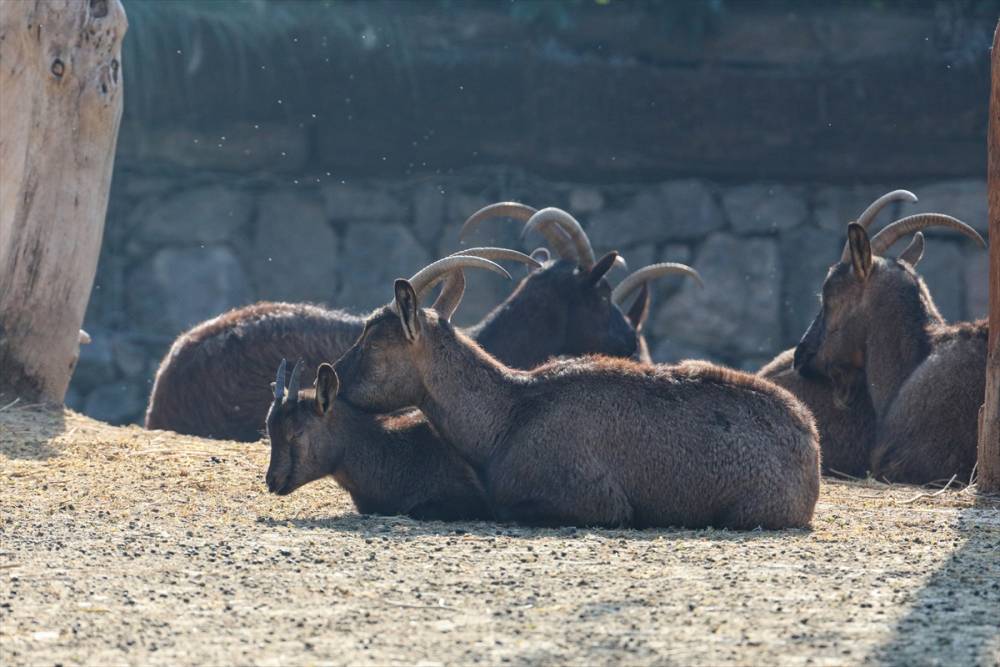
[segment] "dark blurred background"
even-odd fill
[[[582,221],[598,252],[621,249],[634,269],[653,261],[682,261],[700,269],[708,288],[673,281],[657,286],[649,329],[654,356],[662,362],[695,356],[753,370],[798,339],[814,313],[820,280],[842,246],[846,224],[879,194],[894,188],[912,189],[922,200],[892,215],[932,209],[956,216],[985,233],[988,54],[1000,0],[828,1],[433,0],[392,2],[337,0],[123,0],[131,23],[123,56],[126,98],[101,262],[85,325],[95,341],[84,349],[66,402],[95,417],[117,423],[140,421],[157,365],[174,338],[188,327],[232,307],[260,299],[307,300],[363,312],[391,298],[391,281],[458,247],[457,231],[464,218],[483,204],[505,199],[566,208]],[[943,313],[950,319],[980,318],[986,311],[986,253],[949,235],[931,235],[921,268]],[[457,320],[472,322],[506,295],[511,285],[482,272],[475,274]],[[520,246],[517,224],[488,222],[470,243]]]

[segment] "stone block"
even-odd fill
[[[611,249],[643,243],[653,243],[676,240],[694,240],[724,228],[726,223],[722,209],[716,202],[711,191],[704,182],[692,179],[669,182],[642,190],[620,207],[610,207],[592,216],[591,225],[585,225],[594,246]]]
[[[752,184],[724,190],[722,198],[723,205],[731,225],[736,232],[754,234],[771,233],[796,227],[806,222],[808,218],[808,209],[802,193],[797,189],[775,184]]]
[[[442,227],[445,222],[445,210],[446,194],[440,186],[429,183],[422,183],[412,188],[411,193],[413,205],[413,230],[418,239],[424,243],[429,245],[436,242],[442,231]]]
[[[406,206],[390,188],[376,184],[357,184],[352,182],[329,184],[322,189],[327,217],[333,221],[351,223],[365,221],[388,223],[402,223],[408,220],[408,210]]]
[[[675,296],[657,308],[650,331],[659,339],[668,339],[723,358],[763,357],[777,350],[781,342],[781,265],[777,242],[769,239],[742,239],[722,233],[710,236],[696,252],[693,265],[703,277],[707,287],[701,289],[692,281],[687,281]]]
[[[819,310],[819,296],[828,268],[838,260],[842,251],[843,237],[840,233],[826,229],[810,228],[799,228],[782,233],[779,242],[783,269],[782,304],[781,309],[784,321],[783,345],[788,346],[797,343]]]
[[[959,244],[938,239],[928,239],[923,257],[917,267],[918,273],[923,277],[938,309],[948,322],[965,320],[965,264],[963,254]],[[895,257],[905,246],[906,240],[901,240],[889,254]]]
[[[134,327],[142,331],[153,332],[167,336],[174,336],[196,324],[234,307],[246,304],[252,298],[247,278],[240,263],[232,251],[224,246],[209,246],[202,248],[165,248],[157,252],[147,261],[132,271],[126,294],[126,307]]]
[[[401,277],[408,278],[431,261],[431,257],[422,245],[418,242],[409,228],[400,224],[355,223],[349,226],[343,239],[342,251],[340,255],[340,273],[341,287],[337,302],[338,306],[357,312],[367,311],[392,301],[394,280]]]
[[[174,243],[192,245],[224,242],[239,236],[251,220],[253,209],[253,200],[247,193],[219,185],[213,185],[182,190],[163,199],[146,199],[132,212],[132,230],[144,241],[150,244]]]
[[[251,254],[251,269],[258,299],[331,303],[338,292],[337,267],[341,264],[340,245],[332,226],[328,223],[322,201],[317,194],[308,190],[278,190],[266,194],[260,197]]]

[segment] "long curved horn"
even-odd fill
[[[571,215],[564,210],[552,207],[548,207],[537,212],[527,221],[522,232],[522,238],[537,227],[541,233],[545,226],[553,222],[557,224],[561,230],[567,234],[572,242],[577,255],[577,261],[583,269],[591,269],[597,261],[590,241],[579,222]]]
[[[445,274],[456,269],[469,268],[477,268],[489,270],[511,279],[510,274],[501,266],[489,260],[479,257],[463,255],[459,255],[442,258],[423,268],[411,277],[409,281],[415,292],[420,295],[439,280]]]
[[[612,301],[617,305],[622,306],[629,296],[647,282],[653,279],[668,275],[685,275],[695,280],[700,287],[704,287],[704,283],[697,271],[688,265],[668,262],[650,265],[637,270],[625,278],[614,289],[612,293]]]
[[[541,268],[541,263],[533,257],[518,251],[511,249],[499,247],[476,247],[460,250],[452,253],[448,256],[469,256],[478,257],[495,261],[500,260],[509,260],[519,262],[527,265],[532,268]]]
[[[867,230],[874,221],[880,211],[888,204],[895,201],[917,202],[918,198],[915,194],[907,190],[894,190],[879,197],[868,206],[861,214],[855,222]],[[841,262],[848,262],[850,258],[849,244],[845,241],[845,245],[841,257]]]
[[[481,221],[493,218],[504,217],[512,218],[521,222],[527,222],[538,210],[521,203],[508,201],[491,204],[480,209],[474,213],[464,222],[459,234],[460,241],[468,234],[475,230]]]
[[[285,374],[287,365],[287,361],[283,358],[280,363],[277,371],[274,389],[274,396],[275,400],[280,401],[283,399],[285,390]]]
[[[418,298],[423,299],[433,288],[438,282],[445,281],[441,292],[431,307],[442,315],[453,302],[452,313],[460,302],[465,288],[465,281],[463,273],[459,271],[450,271],[439,275],[425,285],[422,289],[417,291]],[[491,260],[508,260],[520,262],[529,266],[531,270],[541,268],[541,264],[534,258],[512,249],[495,247],[477,247],[461,250],[453,253],[448,257],[467,256],[478,257]],[[451,319],[448,313],[445,319]]]
[[[460,240],[477,228],[481,221],[499,217],[508,217],[525,224],[537,213],[537,209],[517,202],[499,202],[482,208],[467,219],[463,225],[459,235]],[[574,245],[569,236],[556,223],[550,222],[540,226],[539,231],[546,239],[560,258],[576,262],[579,261],[575,251]]]
[[[904,201],[914,203],[918,201],[917,196],[912,192],[905,190],[894,190],[879,197],[866,208],[858,218],[856,222],[866,229],[868,229],[880,211],[888,204],[895,201]]]
[[[986,243],[974,229],[965,223],[953,217],[938,213],[923,213],[909,216],[896,221],[887,226],[871,239],[871,250],[874,255],[881,255],[899,239],[905,235],[931,227],[942,227],[954,230],[975,241],[982,247],[986,247]]]
[[[300,376],[303,363],[300,359],[294,366],[289,379],[288,392],[285,400],[294,403],[298,403],[299,393]]]

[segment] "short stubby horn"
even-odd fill
[[[590,241],[579,222],[571,215],[564,210],[553,207],[548,207],[537,212],[527,222],[522,231],[522,238],[532,231],[537,230],[548,238],[562,258],[571,259],[560,252],[558,247],[551,237],[553,233],[547,230],[553,228],[560,230],[564,235],[568,236],[573,245],[577,263],[583,268],[588,270],[596,264],[596,258]]]
[[[527,222],[538,210],[521,203],[508,201],[491,204],[480,209],[474,213],[464,222],[459,234],[460,241],[474,231],[482,221],[493,218],[508,217],[522,223]]]
[[[285,374],[287,365],[287,361],[283,358],[278,366],[274,388],[274,399],[280,401],[283,399],[285,390]]]
[[[965,223],[953,217],[938,213],[923,213],[905,217],[890,224],[884,228],[871,239],[871,250],[874,255],[881,255],[893,245],[897,240],[911,233],[931,227],[938,227],[952,229],[975,241],[981,247],[986,247],[985,241],[974,229]]]
[[[668,262],[654,264],[641,268],[629,275],[618,285],[614,289],[612,293],[612,301],[621,308],[630,295],[640,288],[642,284],[657,278],[669,275],[684,275],[693,279],[700,287],[704,287],[704,283],[699,273],[691,267],[685,264]]]
[[[900,189],[892,191],[882,195],[870,204],[861,214],[855,222],[867,230],[871,225],[881,210],[891,203],[897,201],[901,201],[913,203],[918,201],[917,195],[907,190]],[[850,258],[850,253],[849,246],[846,242],[842,253],[841,262],[848,262]]]
[[[298,403],[300,378],[303,363],[300,359],[294,366],[289,380],[287,396],[285,400],[294,403]]]

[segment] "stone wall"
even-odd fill
[[[648,330],[655,359],[662,362],[697,356],[753,370],[798,339],[816,310],[816,294],[828,265],[838,256],[844,239],[844,225],[878,195],[897,186],[913,189],[922,201],[890,212],[895,215],[925,210],[947,211],[986,233],[985,183],[979,179],[835,186],[822,184],[722,183],[698,179],[607,185],[548,181],[517,169],[476,167],[456,172],[388,179],[340,180],[324,172],[286,176],[278,170],[244,173],[190,169],[182,165],[153,168],[125,160],[116,171],[101,262],[85,325],[95,342],[85,346],[66,403],[97,418],[117,423],[140,422],[156,367],[173,339],[182,331],[229,308],[263,299],[317,302],[362,312],[389,300],[393,278],[409,275],[435,258],[458,249],[457,232],[465,217],[486,203],[506,199],[564,207],[580,218],[598,251],[621,250],[633,269],[655,261],[689,262],[704,275],[705,289],[676,278],[657,286]],[[986,253],[954,235],[931,234],[921,269],[943,314],[951,320],[982,317],[986,309]],[[474,321],[508,294],[511,285],[491,274],[476,272],[456,320],[461,324]],[[499,221],[485,224],[469,243],[521,247],[515,223]]]

